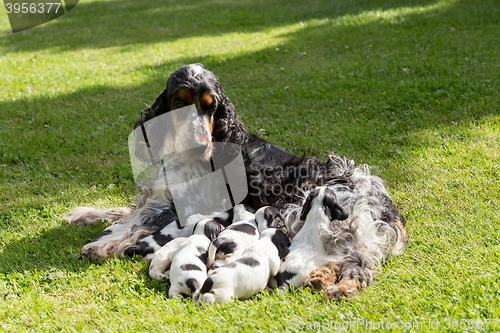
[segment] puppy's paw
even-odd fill
[[[200,296],[200,301],[201,299],[202,303],[214,303],[216,302],[215,295],[212,293],[206,293]]]
[[[150,269],[149,272],[149,276],[153,279],[158,281],[162,283],[165,283],[169,281],[169,273],[170,271],[163,272],[163,273],[159,271],[154,269]]]

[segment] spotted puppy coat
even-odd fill
[[[218,268],[239,258],[246,248],[259,239],[260,233],[270,227],[280,226],[285,226],[278,214],[278,209],[271,207],[263,207],[254,214],[250,213],[244,205],[237,205],[234,209],[234,222],[218,235],[218,236],[210,245],[208,252],[208,261],[207,265],[210,269],[209,273]]]
[[[190,290],[195,287],[199,287],[206,277],[206,262],[208,245],[224,227],[212,219],[205,219],[198,222],[194,228],[193,234],[190,238],[182,237],[176,238],[168,243],[159,250],[155,254],[149,268],[149,274],[151,278],[163,282],[171,280],[171,288],[169,293],[170,297],[174,296],[183,297],[190,296],[195,289]]]
[[[277,274],[280,264],[280,260],[288,254],[289,250],[290,241],[286,234],[280,230],[274,228],[270,228],[262,232],[260,239],[248,247],[243,253],[239,259],[215,270],[206,280],[199,292],[196,292],[193,297],[194,304],[205,303],[215,303],[230,302],[233,297],[240,299],[247,299],[258,293],[266,288],[268,282],[271,277]]]

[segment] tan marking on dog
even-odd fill
[[[397,226],[401,233],[401,241],[405,243],[409,240],[409,234],[404,223],[399,219],[395,221],[396,226]]]
[[[344,277],[339,283],[329,286],[325,289],[323,294],[323,298],[331,300],[339,301],[339,300],[348,298],[356,293],[361,290],[360,281],[348,277]]]
[[[177,92],[177,96],[184,101],[185,104],[188,105],[193,104],[193,93],[189,90],[181,90]]]
[[[208,119],[208,123],[210,134],[211,135],[213,135],[214,130],[215,126],[214,116],[213,118],[213,116]],[[207,142],[210,142],[211,141],[211,137],[210,139],[209,137],[210,141],[207,140]]]
[[[407,230],[404,222],[399,219],[395,221],[395,222],[397,229],[397,240],[396,242],[393,246],[391,252],[394,255],[401,253],[404,247],[408,241],[409,239],[409,234]]]
[[[310,286],[311,290],[316,291],[324,291],[326,288],[335,284],[337,278],[337,274],[339,270],[338,266],[334,263],[327,266],[321,267],[311,272],[305,282],[306,284]]]
[[[199,99],[200,106],[205,109],[209,107],[213,103],[214,99],[213,95],[207,92],[203,92],[205,93],[202,93]]]

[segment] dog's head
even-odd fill
[[[300,221],[307,221],[308,216],[314,214],[320,214],[327,217],[329,221],[340,220],[345,220],[348,218],[348,214],[344,210],[338,203],[334,191],[327,187],[318,187],[310,192],[303,206],[300,216]]]
[[[236,124],[242,126],[237,119],[233,105],[224,94],[218,78],[210,71],[206,69],[200,64],[191,64],[182,66],[171,74],[165,89],[150,107],[143,110],[141,116],[136,123],[135,127],[141,126],[147,122],[146,126],[151,123],[151,119],[173,111],[167,122],[153,126],[170,127],[164,136],[160,138],[148,138],[152,149],[158,151],[162,150],[164,155],[175,152],[184,160],[201,157],[202,160],[209,160],[212,153],[212,141],[227,141],[229,137],[229,129]]]

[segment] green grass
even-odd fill
[[[296,0],[218,1],[85,1],[56,21],[12,35],[3,9],[0,19],[0,331],[219,331],[332,330],[333,323],[353,323],[357,320],[384,322],[423,322],[422,331],[430,331],[429,321],[437,321],[442,332],[449,319],[500,319],[500,115],[500,2],[496,0],[320,0],[309,2]],[[79,258],[80,248],[100,233],[106,224],[86,227],[65,226],[60,217],[75,206],[111,207],[130,203],[134,196],[134,182],[128,160],[127,137],[144,103],[151,103],[163,88],[170,72],[184,63],[201,62],[219,78],[250,132],[266,129],[264,138],[294,153],[331,150],[372,166],[372,172],[382,177],[401,212],[407,218],[411,239],[404,253],[387,261],[375,284],[348,302],[330,303],[305,290],[271,296],[259,295],[251,300],[194,309],[188,302],[167,299],[168,287],[146,277],[147,265],[139,260],[110,260],[97,266]],[[487,330],[495,332],[493,321]]]

